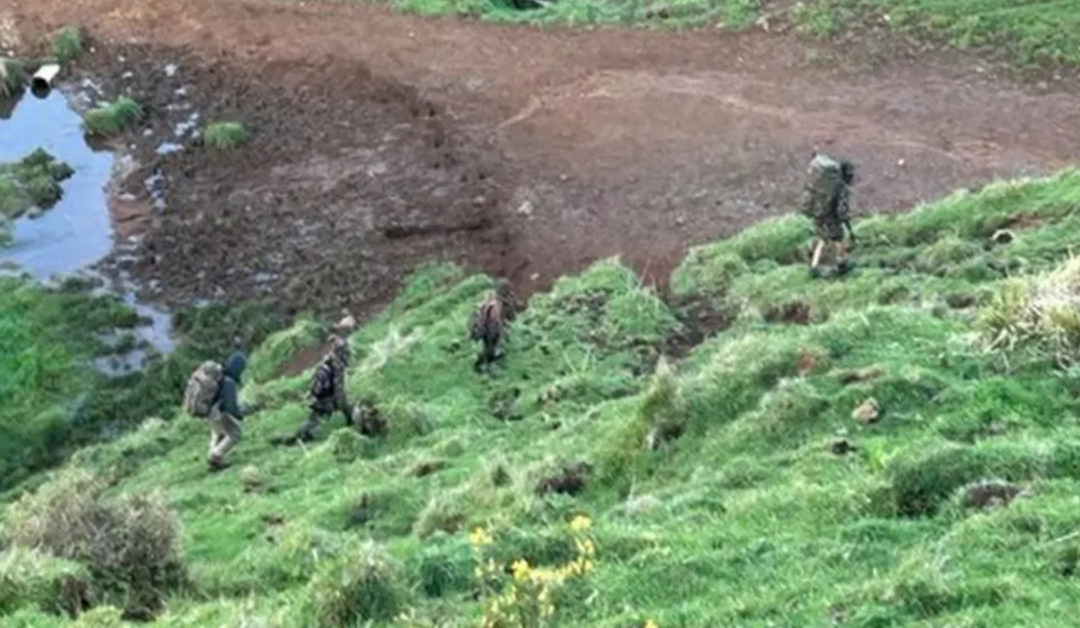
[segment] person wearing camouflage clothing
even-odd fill
[[[469,321],[470,340],[482,342],[483,347],[474,364],[474,369],[479,372],[491,366],[494,362],[503,358],[504,354],[501,346],[505,338],[506,326],[516,318],[517,302],[512,286],[508,280],[500,279],[495,282],[494,289],[473,313]]]
[[[353,426],[354,422],[351,410],[348,404],[346,385],[346,373],[349,360],[349,349],[347,341],[339,336],[333,334],[330,338],[330,349],[317,367],[310,383],[308,392],[310,413],[306,420],[292,437],[281,442],[309,442],[314,440],[321,421],[338,411],[344,414],[346,425]]]
[[[208,463],[211,470],[216,471],[227,467],[224,458],[241,441],[241,425],[247,409],[238,402],[238,390],[241,384],[241,378],[246,365],[246,360],[242,352],[236,351],[227,360],[222,369],[222,376],[217,398],[211,409],[207,419],[211,433]]]
[[[853,242],[854,236],[850,224],[850,187],[854,182],[854,164],[846,160],[837,161],[825,153],[815,151],[808,169],[808,177],[804,190],[802,213],[813,219],[816,238],[810,263],[811,276],[820,277],[819,265],[827,247],[831,250],[836,266],[836,275],[842,275],[850,271],[855,265],[847,258],[847,248],[845,244],[845,226]]]

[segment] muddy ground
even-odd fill
[[[511,278],[525,295],[600,257],[616,254],[661,283],[688,246],[728,235],[762,218],[791,210],[807,158],[816,146],[853,159],[861,166],[855,212],[894,211],[997,176],[1040,173],[1069,164],[1080,145],[1080,107],[1073,79],[1015,80],[977,59],[937,52],[913,57],[879,42],[837,48],[759,29],[745,34],[543,30],[399,15],[379,6],[232,0],[164,0],[135,4],[122,0],[16,0],[7,4],[3,47],[33,48],[50,29],[75,21],[90,27],[94,51],[76,69],[96,74],[106,95],[127,91],[147,105],[147,122],[125,139],[139,164],[118,194],[133,194],[114,206],[125,222],[122,232],[140,238],[127,264],[156,298],[169,302],[269,295],[285,310],[313,309],[335,315],[344,305],[363,315],[391,297],[401,277],[423,260],[450,259]],[[238,119],[254,130],[252,141],[236,153],[220,156],[194,144],[177,154],[157,155],[154,149],[193,110],[204,120]],[[163,211],[155,210],[143,182],[159,171],[166,182]]]

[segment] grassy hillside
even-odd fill
[[[657,626],[961,626],[1072,625],[1080,555],[1080,372],[1072,361],[1080,338],[1080,263],[1068,257],[1080,219],[1080,171],[1043,179],[999,183],[894,217],[871,217],[857,223],[859,270],[843,280],[811,281],[802,262],[810,231],[800,216],[766,222],[732,239],[694,250],[672,278],[677,298],[662,301],[616,260],[606,260],[534,297],[513,327],[507,363],[490,378],[470,370],[475,347],[465,342],[465,318],[491,282],[442,265],[420,271],[385,313],[352,335],[351,395],[371,400],[391,422],[388,436],[368,439],[343,428],[337,416],[311,447],[273,448],[268,440],[302,421],[305,373],[277,377],[294,352],[316,342],[323,331],[308,321],[271,337],[253,357],[244,396],[262,409],[248,420],[231,468],[212,476],[205,469],[206,427],[190,417],[148,422],[139,432],[79,451],[57,478],[5,509],[1,537],[15,548],[0,560],[3,626],[73,626],[59,614],[76,590],[97,605],[78,626],[120,626],[120,608],[146,595],[166,601],[159,626],[468,626],[485,625]],[[108,545],[110,562],[67,544],[69,561],[18,550],[20,544],[79,532],[49,516],[75,507],[101,513],[101,521],[163,521],[136,554]],[[565,474],[566,486],[585,478],[577,494],[536,494],[542,480]],[[130,576],[132,554],[141,570],[155,564],[153,588]],[[643,444],[657,434],[679,436],[650,450]],[[587,474],[563,472],[582,460],[592,466]]]
[[[281,324],[255,305],[229,311],[219,306],[181,311],[175,321],[183,340],[178,350],[166,359],[155,359],[153,347],[143,346],[131,330],[144,321],[118,297],[95,295],[92,282],[73,278],[55,287],[45,287],[21,277],[0,276],[0,434],[0,491],[7,490],[31,474],[64,458],[72,447],[135,427],[146,417],[171,414],[179,406],[175,390],[184,383],[192,368],[209,352],[225,352],[233,336],[257,342]],[[148,371],[115,371],[109,378],[94,366],[118,364],[134,350],[149,352],[154,360]]]

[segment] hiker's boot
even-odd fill
[[[843,276],[848,274],[855,268],[856,264],[852,260],[846,259],[837,264],[836,273],[839,276]]]
[[[809,270],[810,277],[813,279],[817,279],[822,277],[822,273],[819,267],[813,265]]]
[[[208,461],[208,468],[209,472],[214,473],[218,472],[225,469],[229,466],[228,463],[218,458],[209,458]]]

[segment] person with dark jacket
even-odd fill
[[[246,408],[239,403],[238,396],[242,375],[246,365],[246,359],[242,352],[236,351],[230,355],[223,367],[223,375],[217,397],[208,419],[211,431],[211,439],[208,463],[211,469],[215,471],[227,466],[223,458],[241,441],[241,422],[244,418]]]

